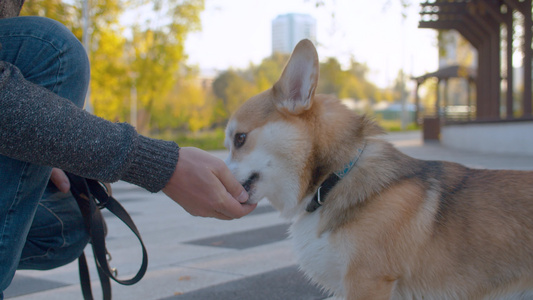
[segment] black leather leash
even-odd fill
[[[66,172],[71,184],[71,191],[77,202],[83,216],[85,224],[91,238],[91,244],[102,288],[103,295],[103,299],[107,300],[111,299],[111,289],[110,278],[119,283],[125,285],[131,285],[140,281],[146,272],[148,263],[148,258],[146,249],[139,232],[130,216],[120,203],[110,195],[104,186],[96,180],[88,179]],[[108,259],[109,254],[106,247],[105,240],[107,228],[103,217],[100,210],[106,208],[126,224],[136,236],[141,244],[143,257],[141,265],[137,273],[132,278],[126,279],[118,279],[116,269],[113,269],[109,266]],[[93,299],[89,272],[85,255],[83,252],[78,259],[79,267],[81,287],[84,299],[89,300]]]

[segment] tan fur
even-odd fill
[[[266,197],[294,223],[293,234],[300,234],[309,230],[297,224],[314,224],[309,237],[293,236],[297,244],[302,270],[325,288],[349,299],[522,299],[533,295],[533,172],[484,170],[470,169],[455,163],[418,160],[404,155],[388,143],[376,138],[383,131],[366,117],[354,114],[332,96],[314,95],[318,71],[316,53],[310,41],[303,41],[296,48],[280,80],[272,89],[250,99],[234,114],[228,126],[226,142],[231,151],[228,160],[239,180],[246,180],[247,157],[259,151],[267,154],[268,163],[249,168],[261,175],[255,187],[269,186],[268,178],[297,176],[297,190],[293,191],[281,179],[279,187],[285,194],[281,194],[271,186],[261,193],[250,197]],[[363,152],[353,169],[335,187],[327,197],[324,206],[309,214],[304,209],[319,186],[329,174],[342,168],[364,147]],[[310,255],[315,253],[324,262],[336,262],[324,277],[311,263]],[[238,149],[232,146],[233,135],[245,132],[248,136],[245,145]],[[272,124],[289,129],[285,132],[273,133],[268,131]],[[308,63],[314,71],[309,74],[300,72],[302,63]],[[327,280],[342,275],[341,289]],[[304,83],[292,82],[301,77]],[[286,205],[280,205],[278,201],[286,201]],[[324,248],[323,241],[330,245]]]

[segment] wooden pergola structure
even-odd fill
[[[425,74],[424,75],[411,78],[416,81],[415,103],[417,108],[415,120],[419,120],[420,114],[419,110],[420,106],[420,100],[418,94],[419,87],[428,79],[433,78],[437,78],[437,86],[439,87],[441,82],[444,81],[445,89],[441,100],[441,93],[437,87],[436,94],[436,98],[435,109],[436,113],[440,115],[439,111],[441,107],[445,107],[449,104],[448,97],[448,80],[452,78],[462,78],[466,80],[467,86],[467,107],[469,108],[473,106],[470,90],[474,84],[476,77],[476,70],[467,67],[456,65],[450,65],[452,66],[444,67],[434,72]],[[468,113],[467,119],[470,120],[470,113]],[[445,119],[448,116],[444,115]]]
[[[514,80],[513,75],[513,45],[516,26],[513,15],[517,12],[523,16],[523,34],[520,38],[523,52],[523,71],[524,89],[522,95],[522,115],[519,119],[532,119],[532,0],[434,0],[421,2],[421,20],[418,27],[445,30],[454,29],[467,39],[478,52],[478,67],[475,78],[476,92],[475,104],[476,108],[475,121],[493,121],[502,120],[500,109],[501,105],[500,98],[502,79],[506,82],[507,86],[505,98],[505,115],[502,119],[515,120],[514,112],[513,89]],[[507,30],[506,39],[505,59],[507,68],[502,72],[501,43],[502,26]]]

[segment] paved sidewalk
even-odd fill
[[[147,274],[138,284],[131,286],[122,286],[113,282],[113,299],[169,299],[176,300],[209,299],[225,300],[234,299],[306,299],[327,299],[327,295],[308,283],[298,271],[286,232],[288,225],[266,201],[261,203],[255,211],[239,220],[225,221],[192,217],[161,193],[151,194],[135,186],[122,182],[113,184],[114,194],[130,213],[141,233],[149,254],[149,266]],[[487,168],[533,170],[533,157],[525,157],[481,154],[459,151],[443,147],[438,143],[422,143],[420,132],[392,133],[385,137],[408,155],[423,159],[455,161],[476,168]],[[77,262],[51,271],[18,271],[10,288],[5,293],[6,299],[29,300],[49,299],[60,300],[82,299],[79,284]],[[107,241],[112,257],[112,265],[118,268],[119,275],[129,276],[137,270],[141,253],[135,237],[115,218],[105,211],[109,232]],[[88,257],[91,270],[95,299],[102,299],[92,257]],[[226,156],[226,151],[216,151],[212,153],[222,158]],[[87,249],[85,254],[92,254]]]

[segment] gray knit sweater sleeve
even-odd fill
[[[139,135],[132,126],[125,123],[113,123],[90,114],[44,88],[26,81],[18,69],[9,63],[0,61],[0,154],[23,161],[59,168],[84,177],[97,179],[107,182],[122,180],[138,185],[152,192],[160,191],[166,184],[172,175],[177,164],[179,147],[173,142],[152,139]]]
[[[0,0],[0,18],[8,18],[18,16],[23,5],[25,1],[23,0]]]

